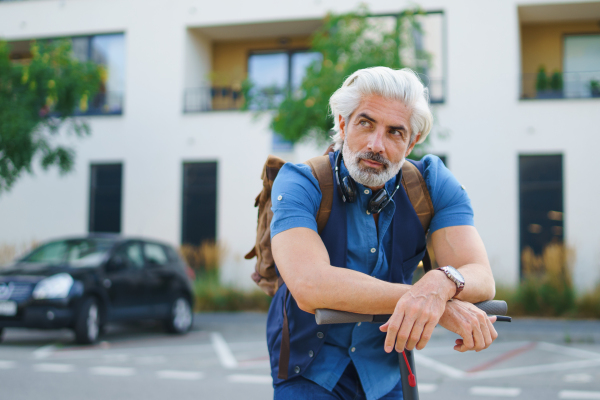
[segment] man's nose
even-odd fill
[[[378,129],[372,133],[369,139],[369,144],[368,146],[369,150],[375,153],[383,153],[384,149],[384,145],[383,142],[385,133],[384,129]]]

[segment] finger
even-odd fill
[[[387,332],[389,325],[389,319],[385,324],[381,325],[379,329],[383,332]]]
[[[488,319],[487,324],[488,322],[488,328],[489,328],[492,341],[492,342],[497,339],[498,335],[498,334],[493,324],[496,320],[496,319],[495,315],[492,322],[492,318]]]
[[[465,321],[461,324],[462,332],[458,332],[462,339],[463,344],[466,348],[470,349],[474,348],[475,344],[473,336],[472,329],[470,325],[467,321]]]
[[[413,326],[409,335],[408,339],[406,343],[405,348],[412,351],[417,343],[421,340],[422,334],[423,333],[425,324],[418,319]],[[400,352],[403,350],[396,350]]]
[[[432,322],[429,322],[426,324],[420,339],[416,346],[417,350],[422,350],[426,345],[430,339],[432,335],[434,329],[437,324],[436,324]]]
[[[472,333],[474,341],[474,345],[472,349],[479,351],[485,348],[485,340],[482,331],[481,325],[478,318],[475,315],[474,318],[472,325]]]
[[[412,331],[415,322],[414,318],[410,318],[409,316],[405,316],[404,320],[403,320],[396,338],[396,351],[401,352],[406,348],[406,345]]]
[[[397,335],[404,318],[404,313],[396,314],[395,312],[387,323],[387,332],[385,341],[384,345],[384,349],[388,354],[393,350]]]
[[[493,340],[491,334],[490,329],[491,323],[488,318],[486,314],[483,313],[478,317],[480,321],[480,326],[484,341],[484,347],[480,350],[486,349],[490,346]]]
[[[491,316],[488,316],[489,319],[492,324],[496,322],[497,320],[497,316],[495,315]]]

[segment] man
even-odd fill
[[[423,142],[431,129],[433,118],[428,105],[427,90],[412,71],[377,67],[357,71],[331,96],[330,103],[335,122],[334,151],[330,156],[333,174],[337,165],[340,174],[328,223],[321,233],[317,232],[316,218],[322,195],[317,181],[307,165],[286,163],[281,169],[272,188],[273,219],[271,225],[272,251],[279,272],[285,283],[275,295],[269,314],[267,331],[276,399],[398,399],[402,398],[397,351],[425,348],[437,323],[461,336],[453,348],[458,351],[486,349],[498,336],[492,324],[495,317],[489,318],[470,303],[493,299],[495,292],[494,281],[484,246],[473,224],[473,213],[467,193],[436,156],[424,156],[422,173],[432,200],[434,213],[429,232],[437,262],[446,268],[429,272],[414,285],[410,285],[413,273],[424,254],[426,241],[423,229],[401,185],[391,201],[378,213],[371,212],[370,200],[384,189],[391,194],[398,185],[398,173],[416,143]],[[370,324],[315,325],[313,314],[318,307],[367,314],[394,314],[382,327]],[[280,354],[285,317],[289,322],[289,361]]]

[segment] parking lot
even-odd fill
[[[265,337],[265,315],[252,313],[236,314],[197,314],[193,331],[184,337],[165,335],[159,325],[110,325],[101,343],[89,347],[73,345],[70,331],[31,331],[19,329],[7,329],[0,350],[0,385],[3,399],[130,399],[262,399],[273,398]],[[600,399],[600,322],[578,321],[517,320],[511,324],[496,324],[501,337],[491,348],[479,353],[458,354],[452,350],[454,335],[438,328],[426,349],[418,353],[416,359],[421,398],[425,400],[441,398],[450,399],[505,397],[528,399]]]

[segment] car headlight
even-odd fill
[[[37,284],[32,294],[34,299],[51,299],[66,298],[68,295],[73,285],[74,281],[71,275],[66,273],[60,273],[44,279]]]

